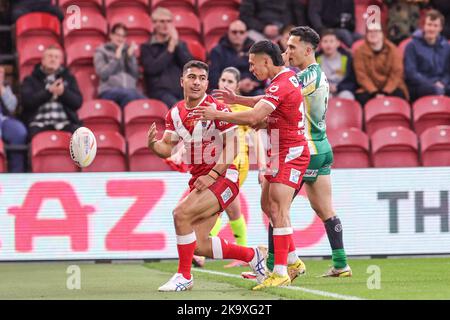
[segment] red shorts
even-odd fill
[[[310,158],[309,148],[306,144],[305,146],[292,147],[284,150],[280,150],[279,156],[275,155],[271,155],[271,160],[268,166],[268,172],[265,176],[269,183],[282,183],[295,189],[299,189],[302,181],[303,176],[309,164]]]
[[[225,210],[233,201],[237,197],[239,193],[239,181],[238,177],[239,173],[236,169],[227,169],[225,176],[221,176],[207,189],[211,190],[218,200],[220,207],[219,213]],[[195,189],[190,183],[190,191]],[[193,179],[192,184],[197,179]]]

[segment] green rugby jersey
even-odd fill
[[[325,118],[328,105],[329,89],[329,85],[326,76],[318,63],[315,63],[310,65],[304,70],[298,73],[297,77],[302,86],[302,91],[306,116],[305,123],[305,136],[308,141],[309,148],[311,154],[321,154],[331,151],[331,148],[327,139]]]

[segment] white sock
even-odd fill
[[[293,251],[288,253],[287,261],[288,265],[294,264],[299,258],[297,257],[299,256],[297,256],[295,251]]]
[[[287,266],[285,265],[275,265],[273,271],[275,273],[279,275],[284,276],[288,274],[287,271]]]

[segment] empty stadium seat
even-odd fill
[[[162,7],[166,8],[170,10],[174,9],[195,12],[196,0],[152,0],[151,5],[152,3],[152,10],[156,9],[158,7]]]
[[[423,132],[420,137],[421,151],[421,157],[423,166],[450,166],[450,126],[438,126],[427,129]]]
[[[88,65],[86,66],[71,67],[71,71],[76,79],[79,88],[83,97],[83,102],[87,102],[97,98],[97,91],[99,80],[97,75],[93,66]]]
[[[203,21],[203,32],[205,40],[205,43],[210,43],[211,38],[217,39],[224,35],[227,31],[230,23],[238,19],[239,13],[235,10],[228,9],[222,8],[216,8],[218,9],[211,10],[204,16]]]
[[[3,141],[0,138],[0,172],[2,173],[7,171],[6,158],[6,153],[5,153]]]
[[[75,164],[70,157],[69,148],[71,133],[60,131],[44,131],[34,136],[31,142],[31,154],[32,172],[36,173],[49,172],[78,172],[79,168]]]
[[[128,140],[131,136],[137,132],[143,132],[147,133],[151,123],[156,122],[158,132],[161,136],[165,129],[165,117],[168,111],[168,107],[161,101],[153,99],[142,99],[133,101],[126,105],[124,109],[124,117],[125,135]]]
[[[332,98],[329,100],[328,107],[326,117],[326,121],[327,129],[332,130],[337,130],[347,128],[355,128],[362,129],[362,109],[358,102],[354,100],[338,98]]]
[[[157,156],[151,152],[147,145],[147,131],[142,131],[134,134],[127,139],[128,143],[128,149],[129,165],[130,171],[171,171],[171,167],[162,159]]]
[[[56,36],[57,38],[61,33],[61,29],[60,22],[56,16],[47,13],[39,12],[34,12],[23,15],[19,18],[16,23],[16,37],[19,42],[21,38],[29,36],[44,35]]]
[[[72,28],[67,25],[67,22],[70,21],[71,17],[70,15],[66,16],[65,20],[63,22],[63,27],[64,43],[70,43],[74,37],[102,37],[106,42],[108,31],[108,26],[106,20],[100,11],[95,7],[82,7],[81,10],[81,23],[80,28]]]
[[[413,105],[413,115],[415,130],[419,136],[427,129],[439,125],[450,125],[450,97],[442,96],[429,96],[418,99]]]
[[[118,172],[127,171],[126,150],[126,145],[125,140],[119,132],[109,131],[99,131],[94,133],[97,143],[97,153],[95,158],[91,165],[81,170],[84,172]]]
[[[409,129],[402,127],[390,127],[388,128],[384,128],[377,131],[371,136],[372,154],[372,162],[375,167],[412,167],[419,166],[418,153],[418,146],[417,137],[415,133]]]
[[[355,128],[347,128],[349,129],[334,130],[328,131],[327,135],[333,148],[334,160],[333,167],[338,168],[365,168],[370,167],[370,162],[369,139],[367,135],[359,129]]]
[[[365,112],[365,126],[367,134],[370,136],[376,131],[382,128],[389,127],[404,126],[402,127],[411,128],[411,109],[409,104],[406,100],[396,97],[383,97],[379,98],[374,98],[367,102],[364,108]]]
[[[240,1],[238,0],[198,0],[198,6],[199,16],[203,21],[203,19],[210,11],[214,11],[215,10],[219,11],[219,8],[224,8],[221,10],[233,10],[238,11],[239,9]]]
[[[195,40],[188,39],[186,42],[189,52],[190,52],[194,59],[206,62],[206,51],[202,44]]]
[[[101,99],[97,100],[85,101],[82,106],[78,112],[79,118],[83,121],[84,125],[89,128],[95,133],[105,131],[109,131],[120,132],[121,128],[122,116],[120,107],[114,102],[109,100],[102,100]]]
[[[137,7],[143,9],[147,12],[149,2],[151,2],[147,0],[105,0],[105,7],[107,11],[112,8],[117,7],[121,7],[127,9],[133,7]]]
[[[185,41],[190,40],[195,40],[201,43],[201,24],[199,19],[196,14],[192,12],[172,9],[173,17],[173,22],[179,34],[180,39]]]
[[[74,39],[71,41],[65,44],[66,52],[66,56],[67,66],[70,68],[77,66],[93,66],[93,57],[95,53],[96,48],[104,44],[104,38],[96,36],[90,37],[90,36],[85,38],[83,37]]]
[[[69,6],[74,5],[81,7],[83,9],[87,7],[95,7],[100,13],[103,9],[103,0],[59,0],[59,6],[65,11]]]

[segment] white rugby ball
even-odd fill
[[[72,159],[76,164],[78,166],[82,168],[89,166],[95,158],[97,149],[97,144],[96,139],[92,131],[85,127],[80,127],[73,133],[70,142],[70,154]]]

